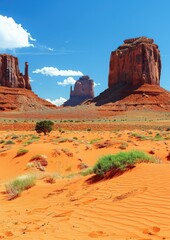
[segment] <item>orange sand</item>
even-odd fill
[[[170,239],[170,166],[167,157],[170,151],[169,131],[149,131],[136,130],[132,131],[66,131],[63,133],[56,131],[51,132],[49,136],[45,136],[41,135],[39,140],[27,146],[23,147],[24,143],[31,137],[27,134],[33,134],[39,136],[34,132],[10,132],[0,131],[1,139],[10,140],[13,134],[23,136],[13,140],[15,144],[8,146],[1,144],[0,153],[1,166],[0,169],[0,201],[1,205],[0,224],[0,239],[23,239],[44,240],[49,239],[70,240],[103,239],[111,240],[116,239],[138,239],[143,240]],[[20,197],[10,201],[7,201],[4,184],[10,179],[28,172],[34,172],[39,173],[39,170],[27,168],[27,164],[31,157],[37,154],[42,154],[47,155],[48,165],[45,171],[49,173],[56,172],[63,176],[74,173],[79,172],[78,166],[80,160],[92,167],[99,157],[106,154],[112,154],[122,151],[119,146],[123,143],[127,145],[125,150],[136,149],[148,152],[152,150],[159,163],[143,163],[119,176],[99,181],[91,175],[85,177],[81,176],[73,176],[69,178],[65,178],[57,179],[55,184],[46,183],[43,179],[37,181],[36,185],[28,190],[23,192]],[[162,140],[155,141],[147,139],[142,140],[135,137],[133,133],[139,134],[148,137],[153,137],[158,133],[163,136]],[[29,150],[27,154],[15,158],[17,150],[21,148],[25,148]],[[61,149],[67,149],[74,155],[69,157]],[[58,156],[54,154],[56,149],[62,153]],[[104,145],[104,148],[99,148],[99,144]]]

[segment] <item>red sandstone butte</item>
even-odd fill
[[[29,63],[25,62],[25,70],[24,74],[21,73],[19,69],[18,58],[11,55],[5,54],[0,54],[0,111],[26,111],[24,112],[31,111],[45,111],[50,110],[57,109],[57,107],[49,102],[45,100],[38,97],[31,89],[31,88],[28,71],[28,64]]]
[[[109,76],[108,83],[108,88],[88,103],[93,102],[97,106],[104,105],[103,109],[105,110],[109,109],[109,111],[120,111],[139,110],[170,111],[170,92],[160,87],[161,61],[160,57],[160,53],[158,47],[153,41],[155,40],[144,37],[136,38],[125,40],[123,45],[122,45],[116,50],[111,53],[110,62]]]
[[[25,72],[26,73],[22,74],[19,69],[18,58],[11,55],[5,54],[1,54],[0,57],[0,86],[8,87],[13,88],[23,88],[31,90],[31,87],[28,72],[28,64],[26,61],[25,64]]]
[[[123,45],[122,45],[116,50],[111,53],[110,62],[109,80],[108,83],[109,88],[113,86],[118,83],[125,83],[133,85],[149,84],[156,85],[160,85],[161,62],[160,57],[160,53],[158,47],[154,42],[154,40],[149,38],[143,37],[135,38],[125,40]]]
[[[79,78],[79,80],[77,80],[74,86],[74,88],[73,90],[71,85],[70,94],[70,98],[66,103],[65,101],[64,106],[74,106],[79,105],[85,101],[89,99],[93,99],[94,97],[94,81],[90,79],[90,77],[86,75]]]

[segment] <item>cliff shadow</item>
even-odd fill
[[[100,106],[109,103],[116,103],[116,102],[121,100],[132,94],[134,94],[134,91],[140,87],[142,85],[136,85],[134,86],[126,82],[116,83],[113,87],[107,89],[101,93],[91,101],[94,102],[96,106]]]

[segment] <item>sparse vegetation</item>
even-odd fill
[[[26,154],[27,152],[28,154],[28,150],[26,149],[19,149],[17,152],[16,157],[18,157]]]
[[[36,177],[34,175],[30,174],[28,175],[23,175],[16,178],[5,185],[6,189],[6,191],[9,197],[8,199],[11,200],[17,197],[25,190],[26,190],[35,185],[35,183]]]
[[[103,157],[101,157],[93,168],[93,172],[98,175],[103,175],[107,172],[111,170],[125,170],[129,167],[135,166],[133,165],[140,162],[150,161],[152,160],[151,156],[141,151],[132,150],[134,151],[125,152],[121,152],[117,154],[113,155],[107,155]]]
[[[91,167],[88,168],[80,172],[80,175],[85,176],[89,175],[93,173],[94,173],[93,168]]]
[[[43,121],[37,122],[35,128],[36,132],[38,133],[42,133],[43,132],[45,136],[48,132],[49,134],[52,130],[52,126],[55,124],[51,121],[49,120],[45,120]]]
[[[16,143],[11,140],[8,140],[3,144],[8,145],[14,144]]]
[[[124,150],[128,147],[128,143],[124,142],[125,143],[121,143],[121,146],[120,144],[119,149]]]

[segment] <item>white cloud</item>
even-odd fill
[[[69,70],[59,70],[58,68],[52,67],[42,67],[44,68],[34,70],[33,73],[40,73],[47,76],[83,76],[83,73],[79,71]]]
[[[4,16],[0,15],[0,49],[11,49],[27,47],[31,47],[35,46],[29,41],[36,41],[36,40],[32,38],[30,33],[25,29],[23,28],[21,24],[17,24],[13,18],[11,17]]]
[[[95,83],[94,81],[94,87],[102,85],[99,83]]]
[[[49,99],[45,99],[55,105],[60,106],[65,102],[68,100],[62,97],[58,98],[60,99],[51,100]]]
[[[63,82],[57,82],[57,84],[63,86],[70,85],[74,85],[76,81],[73,77],[68,77],[68,78],[63,80]]]
[[[49,51],[54,51],[54,49],[52,48],[48,48]]]

